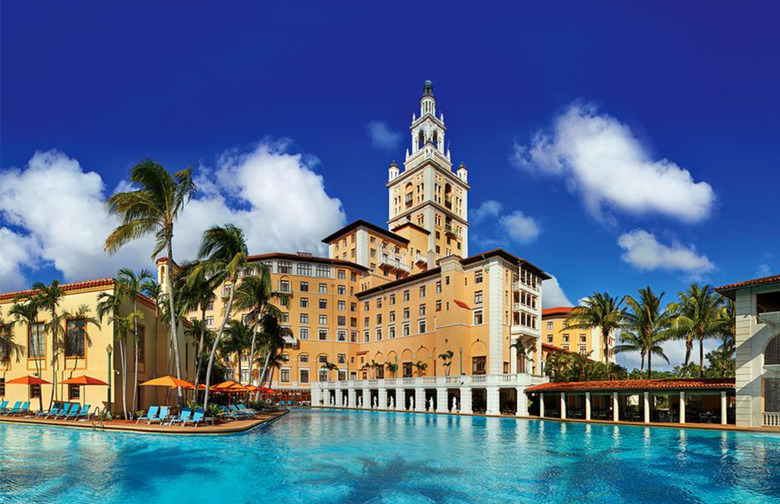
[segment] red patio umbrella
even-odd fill
[[[84,386],[91,386],[95,385],[100,386],[108,386],[108,383],[98,379],[84,375],[75,377],[63,381],[62,384]]]
[[[29,386],[34,385],[50,384],[52,383],[37,377],[27,375],[25,376],[10,380],[5,383],[8,384],[22,384],[28,386],[28,403],[30,399],[30,390]],[[41,410],[42,408],[42,393],[41,395]]]

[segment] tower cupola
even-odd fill
[[[388,169],[388,181],[391,181],[398,177],[400,173],[400,170],[395,160],[393,160]]]
[[[457,177],[462,180],[462,181],[467,183],[468,181],[468,171],[465,165],[461,162],[457,169]]]

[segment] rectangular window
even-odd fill
[[[309,286],[308,282],[303,281],[301,282],[300,283],[300,291],[303,292],[308,292],[309,290]]]
[[[347,332],[344,330],[338,330],[337,333],[337,340],[341,342],[346,342],[346,336]]]
[[[380,328],[376,328],[376,341],[381,341],[382,337],[382,329]]]
[[[34,323],[29,326],[28,337],[28,358],[37,359],[45,357],[45,324],[41,323]]]
[[[441,293],[442,291],[442,284],[440,280],[436,282],[436,293]]]
[[[209,327],[214,327],[214,318],[213,316],[209,316],[205,318],[206,322],[206,326]]]
[[[379,296],[376,300],[376,304],[377,308],[382,308],[382,298],[380,297]]]
[[[319,380],[320,382],[324,382],[328,381],[328,373],[327,369],[321,368],[319,371]]]
[[[370,304],[367,300],[365,303],[364,301],[364,310],[366,311],[370,311]]]
[[[346,295],[346,286],[344,285],[338,285],[337,290],[337,294],[340,295]]]
[[[231,284],[224,284],[223,287],[222,292],[222,296],[225,297],[229,297],[233,290],[233,285]]]
[[[350,311],[352,312],[356,312],[357,310],[357,303],[352,302],[351,304],[350,302]]]
[[[486,356],[477,356],[472,358],[472,375],[486,375]]]
[[[339,269],[337,272],[337,278],[340,279],[346,279],[346,271],[343,269]]]
[[[346,326],[346,317],[344,316],[338,316],[337,319],[337,325],[342,326]]]
[[[68,388],[68,394],[69,400],[74,401],[78,401],[80,398],[80,391],[81,387],[78,385],[69,385]]]
[[[327,309],[327,299],[322,298],[320,299],[319,300],[319,308],[322,309]]]
[[[279,283],[279,291],[283,293],[287,293],[291,292],[290,284],[290,280],[280,280]]]
[[[66,344],[65,353],[66,357],[77,357],[81,358],[85,357],[86,325],[86,319],[72,319],[67,321],[66,326]]]
[[[322,314],[320,315],[319,316],[319,324],[322,325],[327,325],[327,315]]]
[[[299,357],[300,364],[301,363],[308,363],[309,361],[309,356],[306,354],[301,354]]]
[[[426,332],[426,321],[425,319],[421,319],[420,321],[419,319],[418,325],[419,333],[422,334]]]
[[[410,317],[410,309],[409,307],[405,307],[403,311],[405,321],[406,319],[407,321]]]
[[[396,297],[394,293],[391,293],[389,297],[389,303],[391,306],[395,305]]]
[[[412,363],[410,362],[404,362],[403,365],[403,377],[412,377]]]
[[[570,340],[570,335],[568,334],[563,334],[563,341],[568,343]]]
[[[337,304],[337,309],[340,311],[346,311],[346,301],[340,300],[339,300]]]
[[[298,263],[296,268],[297,274],[297,275],[302,276],[311,276],[312,270],[312,265],[308,263]]]
[[[419,296],[420,298],[424,298],[426,295],[426,286],[422,285],[424,286],[420,286],[419,291]]]
[[[309,304],[309,302],[308,298],[304,297],[303,297],[301,298],[300,299],[300,307],[303,308],[308,308]]]
[[[403,336],[405,336],[405,337],[410,335],[410,324],[407,322],[403,324]]]
[[[324,341],[326,341],[328,338],[328,330],[323,328],[320,328],[318,332],[318,336],[319,340]]]
[[[331,270],[330,266],[324,265],[317,265],[316,270],[316,276],[320,278],[330,278],[331,276]]]
[[[0,377],[0,397],[4,397],[6,395],[5,386],[5,379],[4,377]]]
[[[404,292],[403,290],[403,300],[406,302],[408,302],[410,298],[410,292],[409,290],[405,290]]]
[[[548,331],[552,331],[554,327],[552,321],[548,321],[547,324],[547,329]]]
[[[327,294],[328,292],[328,287],[326,283],[320,283],[319,286],[319,293],[323,294]]]
[[[282,368],[280,371],[280,381],[284,383],[289,383],[290,381],[290,369],[288,368]]]
[[[587,339],[585,334],[580,334],[580,342],[582,343],[586,343]]]
[[[299,381],[302,383],[309,383],[309,369],[307,368],[301,368],[299,371]]]
[[[395,320],[395,311],[390,311],[389,314],[389,322],[394,322]]]
[[[395,333],[395,326],[391,325],[390,327],[389,325],[389,330],[388,334],[390,339],[391,339],[395,338],[396,334]]]
[[[299,331],[299,336],[301,340],[308,340],[309,338],[309,329],[307,328],[300,328]]]
[[[483,274],[482,270],[477,270],[479,271],[475,271],[474,276],[474,282],[475,284],[479,284],[483,282]]]
[[[483,300],[483,291],[479,290],[480,291],[475,291],[474,296],[474,303],[475,305],[482,304]]]
[[[346,355],[344,354],[338,354],[337,357],[337,363],[340,364],[346,364]]]
[[[369,332],[368,330],[364,330],[364,335],[363,333],[364,339],[364,343],[368,343],[370,340]]]
[[[309,317],[308,313],[301,313],[300,316],[300,323],[303,324],[308,324],[309,322]]]
[[[378,324],[382,324],[382,314],[377,314],[376,317],[376,323]]]
[[[481,325],[483,322],[483,314],[482,310],[475,310],[474,313],[474,325]]]
[[[277,269],[278,273],[283,274],[291,274],[292,272],[292,263],[289,261],[278,261],[277,265]]]
[[[421,316],[425,316],[426,314],[426,306],[425,304],[421,304],[419,307],[419,315]]]
[[[547,342],[551,344],[553,343],[554,339],[553,335],[552,334],[548,334],[547,337]]]
[[[350,334],[350,341],[353,343],[357,343],[358,341],[358,335],[357,331],[352,331]]]

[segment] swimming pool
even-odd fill
[[[555,503],[596,501],[614,503],[768,503],[780,500],[780,437],[762,434],[600,425],[492,418],[361,411],[295,411],[270,425],[242,435],[185,437],[101,432],[63,428],[0,424],[0,502],[145,503],[356,503],[488,503],[511,502]]]

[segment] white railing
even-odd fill
[[[385,379],[345,380],[321,382],[316,382],[311,386],[325,388],[353,388],[357,389],[376,388],[409,387],[458,387],[463,386],[467,387],[518,386],[527,386],[547,381],[547,377],[534,375],[527,373],[504,373],[506,374],[482,375],[467,375],[395,378]],[[779,412],[773,415],[780,415]]]
[[[434,384],[437,382],[437,378],[435,377],[424,377],[423,379],[423,383],[426,384]]]
[[[459,376],[448,376],[446,377],[445,378],[445,383],[449,384],[456,383],[460,383],[461,379],[461,377]]]
[[[764,412],[763,417],[763,422],[764,426],[780,426],[780,412]]]
[[[474,383],[483,383],[487,382],[487,375],[472,375],[470,380]]]
[[[402,379],[402,383],[405,384],[413,384],[415,380],[414,378],[406,377]]]

